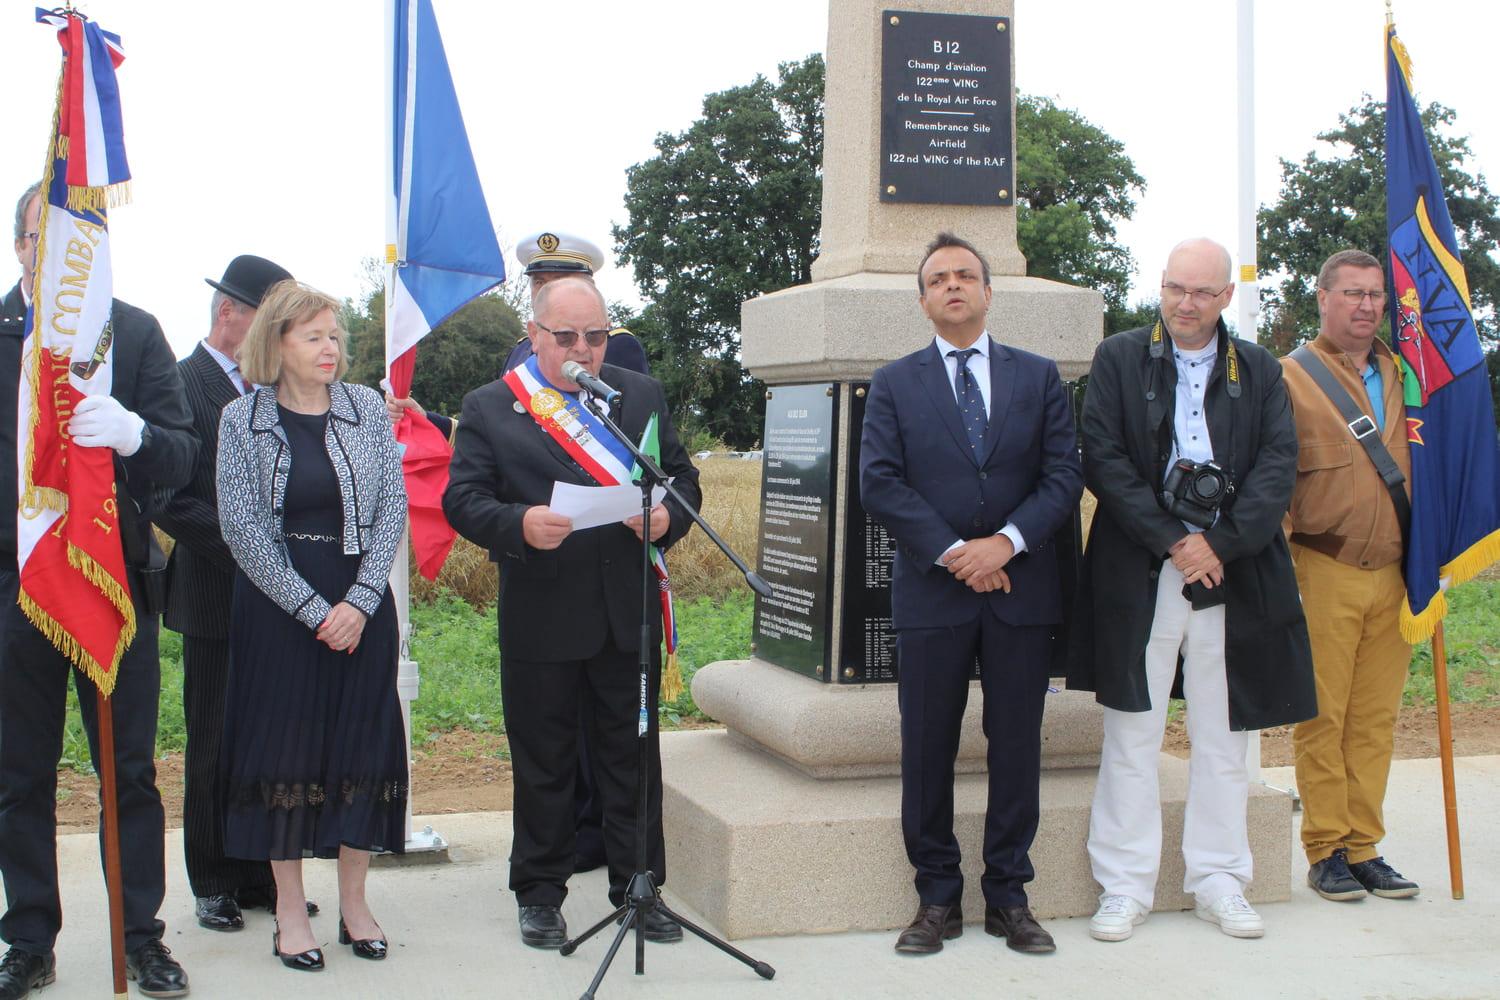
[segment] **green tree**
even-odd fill
[[[685,429],[703,429],[739,448],[755,443],[760,433],[762,386],[746,374],[739,361],[740,302],[757,294],[807,282],[817,252],[821,196],[823,61],[816,53],[803,61],[781,64],[777,84],[759,76],[749,84],[705,97],[702,117],[683,133],[656,136],[657,156],[629,169],[626,201],[629,223],[612,230],[621,263],[632,265],[637,285],[648,306],[630,325],[648,349],[653,371],[662,379],[678,419]]]
[[[628,324],[640,336],[684,428],[704,431],[736,447],[746,447],[759,438],[764,388],[745,373],[739,362],[740,303],[747,298],[809,281],[820,229],[824,67],[820,54],[780,66],[777,84],[759,76],[749,84],[706,97],[702,117],[683,133],[658,135],[655,157],[630,168],[626,201],[629,222],[612,230],[621,264],[630,264],[646,308]],[[1134,260],[1117,240],[1116,221],[1130,217],[1144,182],[1118,142],[1078,114],[1044,98],[1022,97],[1018,104],[1018,242],[1033,275],[1097,287],[1105,294],[1113,331],[1135,315],[1124,303]]]
[[[1135,265],[1131,252],[1117,240],[1116,222],[1134,215],[1134,194],[1144,191],[1145,182],[1119,142],[1076,111],[1058,107],[1050,98],[1020,95],[1016,105],[1017,235],[1019,248],[1028,260],[1028,274],[1093,288],[1104,294],[1108,314],[1106,327],[1111,333],[1131,326],[1138,310],[1126,307],[1126,298]]]
[[[1283,159],[1279,199],[1258,212],[1259,256],[1265,270],[1281,274],[1278,284],[1262,291],[1261,341],[1274,351],[1284,354],[1316,332],[1319,325],[1315,284],[1322,262],[1335,251],[1348,248],[1362,249],[1383,262],[1387,257],[1384,153],[1385,103],[1366,96],[1363,103],[1338,116],[1338,126],[1316,137],[1332,149],[1310,151],[1299,164]],[[1467,138],[1450,134],[1457,113],[1434,102],[1422,110],[1422,119],[1442,183],[1469,281],[1476,322],[1482,341],[1493,345],[1496,339],[1495,308],[1500,299],[1500,266],[1494,253],[1500,242],[1500,200],[1488,189],[1484,176],[1468,174],[1463,164],[1473,155]]]
[[[428,410],[457,416],[464,394],[496,378],[505,358],[521,334],[522,325],[514,309],[498,291],[478,297],[452,315],[421,342],[413,377],[412,396]],[[367,293],[362,309],[347,299],[340,318],[350,338],[351,361],[348,380],[378,388],[385,371],[384,344],[384,292],[378,289]]]

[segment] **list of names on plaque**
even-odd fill
[[[757,657],[817,677],[825,672],[828,654],[833,485],[832,464],[836,407],[832,384],[776,386],[769,392],[764,435],[760,535],[759,573],[772,586],[773,596],[756,598],[754,638]]]
[[[843,683],[891,682],[896,680],[895,634],[891,627],[890,591],[895,553],[895,541],[885,527],[872,519],[861,506],[857,475],[850,478],[845,525],[845,575],[842,611],[841,646],[837,679]],[[851,426],[862,426],[868,383],[855,385],[851,401]],[[861,439],[853,434],[850,443],[849,468],[858,469]]]
[[[887,10],[883,17],[881,101],[881,166],[880,197],[882,201],[976,205],[1014,205],[1013,135],[1010,22],[1008,18]]]

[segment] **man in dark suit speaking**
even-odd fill
[[[1072,415],[1054,362],[991,340],[984,325],[991,298],[989,267],[972,244],[943,232],[929,247],[919,270],[919,304],[933,323],[935,342],[876,371],[870,388],[861,442],[861,500],[867,512],[889,530],[897,542],[891,608],[897,644],[902,751],[902,827],[919,899],[918,914],[897,940],[897,951],[925,955],[962,933],[960,851],[952,829],[954,765],[973,664],[979,660],[990,785],[984,840],[985,929],[1019,952],[1051,952],[1056,946],[1028,909],[1024,886],[1035,875],[1028,854],[1039,818],[1040,729],[1055,627],[1062,619],[1059,567],[1051,540],[1075,510],[1083,489]]]
[[[539,290],[528,330],[535,353],[524,364],[464,397],[443,509],[453,527],[499,563],[499,631],[502,703],[513,763],[515,824],[509,883],[517,898],[521,940],[535,947],[561,947],[567,935],[560,909],[574,865],[574,788],[580,705],[587,701],[588,739],[595,752],[595,777],[604,808],[604,835],[611,902],[621,904],[634,866],[641,583],[641,517],[575,532],[571,521],[549,507],[555,482],[592,486],[629,482],[633,460],[602,424],[582,407],[577,387],[561,370],[571,360],[622,392],[611,418],[635,441],[656,415],[663,468],[695,510],[701,501],[696,473],[672,426],[661,385],[655,379],[602,363],[609,334],[603,299],[591,282],[564,277]],[[665,881],[659,757],[651,747],[647,855],[658,884]],[[684,536],[693,523],[675,499],[668,498],[651,512],[651,537],[663,550]],[[660,613],[651,614],[650,741],[657,741],[656,703],[662,626]],[[681,927],[654,908],[645,915],[646,938],[659,941],[681,940]]]

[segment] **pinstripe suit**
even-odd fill
[[[158,522],[177,541],[169,561],[169,591],[164,626],[183,634],[184,685],[183,694],[187,739],[185,759],[184,854],[194,896],[234,894],[243,889],[270,889],[273,883],[267,863],[225,858],[223,851],[222,813],[218,792],[218,763],[228,666],[228,627],[235,562],[220,532],[216,480],[220,410],[240,395],[238,389],[201,343],[178,366],[201,446],[190,483],[170,499]]]

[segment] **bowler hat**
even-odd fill
[[[258,308],[267,291],[276,283],[294,277],[287,270],[267,259],[252,255],[241,255],[233,259],[226,268],[220,281],[204,279],[210,286],[253,308]]]

